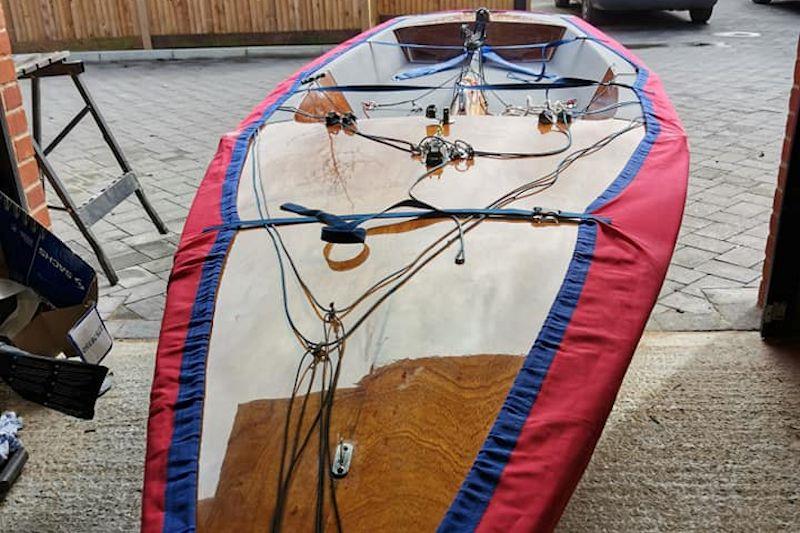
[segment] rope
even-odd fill
[[[283,313],[301,348],[283,430],[275,509],[271,522],[272,532],[281,531],[288,496],[297,467],[313,436],[318,439],[316,494],[314,515],[315,531],[322,532],[325,526],[324,511],[326,500],[331,500],[337,531],[343,530],[336,500],[336,482],[329,473],[331,468],[330,441],[331,419],[339,376],[348,338],[388,299],[410,281],[433,260],[458,242],[460,247],[455,263],[463,264],[466,235],[486,220],[519,220],[609,224],[609,220],[586,213],[575,213],[539,208],[528,210],[507,208],[510,204],[545,190],[555,184],[561,173],[578,160],[606,147],[618,137],[643,124],[635,121],[586,148],[570,153],[561,160],[553,171],[511,190],[483,208],[442,209],[420,201],[413,194],[414,188],[425,179],[449,164],[451,160],[475,157],[509,158],[546,156],[566,152],[572,145],[571,133],[566,128],[567,143],[565,147],[541,153],[507,153],[476,150],[462,141],[451,142],[438,136],[427,137],[419,143],[361,132],[350,119],[341,126],[349,132],[407,153],[420,154],[434,143],[440,143],[449,155],[441,164],[430,168],[414,180],[408,190],[408,199],[402,200],[377,213],[338,215],[286,203],[281,208],[299,215],[292,217],[273,217],[268,209],[259,159],[259,132],[255,133],[251,144],[252,184],[259,218],[215,227],[210,229],[239,229],[262,228],[267,231],[277,262]],[[280,227],[301,224],[320,223],[332,242],[353,242],[339,239],[366,239],[367,231],[361,226],[370,220],[391,219],[432,219],[451,218],[456,226],[424,247],[410,262],[380,279],[352,301],[339,308],[333,303],[324,306],[313,294],[281,236]],[[300,330],[294,320],[289,306],[288,277],[290,273],[297,282],[310,307],[320,320],[322,327],[321,335],[310,335]],[[464,86],[461,81],[469,65],[465,65],[453,86],[454,91],[461,87],[473,90],[528,90],[605,85],[591,80],[559,79],[549,83],[487,84],[481,72],[482,86]],[[369,86],[315,87],[306,90],[363,92],[380,88],[377,92],[439,90],[447,88],[443,85],[435,87],[411,86]],[[309,398],[316,384],[319,390],[319,403],[313,408]],[[344,320],[365,304],[365,308],[345,329]],[[304,418],[312,416],[311,424],[304,430]],[[326,119],[309,113],[299,112],[308,118]],[[294,108],[283,106],[280,111],[300,112]],[[601,112],[582,110],[584,114]],[[414,210],[398,210],[404,206]]]
[[[455,89],[517,91],[544,90],[587,87],[592,86],[617,86],[627,88],[635,91],[636,89],[629,85],[613,82],[603,82],[580,78],[557,78],[552,81],[541,83],[510,83],[470,85],[455,83]],[[386,92],[435,91],[449,88],[442,86],[387,84],[349,84],[351,85],[321,86],[301,90],[297,92],[337,92],[348,93],[371,92],[375,93]]]

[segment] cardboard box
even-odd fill
[[[79,348],[71,340],[69,334],[71,329],[96,306],[98,294],[96,271],[57,237],[31,217],[6,196],[0,193],[0,278],[6,278],[30,288],[40,299],[39,307],[29,324],[9,338],[16,347],[33,354],[55,356],[63,353],[69,356],[81,355]]]

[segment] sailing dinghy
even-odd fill
[[[152,392],[143,509],[144,531],[548,531],[554,528],[591,455],[663,281],[679,229],[687,186],[688,154],[685,134],[658,78],[626,49],[576,17],[479,10],[397,18],[351,39],[284,81],[220,145],[191,208],[171,275]]]

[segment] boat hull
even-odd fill
[[[464,235],[466,263],[453,265],[460,240],[451,239],[413,280],[404,285],[349,338],[329,430],[334,447],[339,437],[356,445],[350,473],[335,483],[339,520],[346,530],[552,530],[589,460],[663,281],[677,235],[685,199],[688,158],[685,135],[657,77],[627,50],[580,20],[557,18],[569,30],[592,38],[592,46],[626,64],[634,76],[629,86],[642,105],[642,127],[614,137],[606,156],[582,159],[523,207],[544,205],[589,216],[580,223],[484,222]],[[393,27],[391,21],[338,47],[282,83],[237,129],[223,139],[195,200],[174,261],[152,392],[143,511],[143,531],[265,529],[273,522],[286,421],[301,432],[314,424],[314,410],[289,412],[289,397],[299,355],[282,306],[283,293],[300,302],[301,288],[279,284],[279,267],[263,228],[242,228],[241,221],[277,212],[281,203],[291,201],[339,214],[376,212],[404,194],[422,162],[312,121],[270,122],[279,106],[299,102],[301,81],[319,72],[332,72],[341,85],[349,70],[339,66],[370,38]],[[319,240],[318,224],[280,230],[310,285],[325,301],[348,302],[419,247],[451,230],[449,218],[370,226],[367,258],[356,248],[331,249]],[[511,162],[478,160],[467,169],[446,168],[437,180],[424,181],[418,193],[427,201],[446,208],[482,205],[521,180],[555,166],[563,154]],[[450,135],[486,149],[535,141],[539,150],[558,145],[558,131],[539,132],[520,117],[456,116]],[[315,441],[297,464],[297,473],[287,491],[282,526],[287,531],[314,529],[320,445]],[[573,149],[592,146],[625,122],[612,116],[596,122],[580,120],[571,126]],[[375,119],[358,122],[363,133],[424,137],[424,120]],[[287,308],[304,332],[313,328],[314,316],[293,303]],[[336,529],[336,510],[328,503],[320,516],[329,529]],[[305,399],[311,407],[319,403],[321,391],[312,387]],[[265,206],[258,201],[258,187],[264,188]],[[598,80],[607,67],[597,66]]]

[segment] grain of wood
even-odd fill
[[[140,34],[141,35],[143,48],[148,49],[152,49],[152,42],[150,28],[150,24],[146,0],[136,0],[136,19]]]
[[[51,2],[54,23],[52,24],[54,31],[54,35],[52,39],[56,41],[61,40],[65,38],[66,28],[71,27],[71,22],[66,21],[65,19],[67,11],[61,2]]]
[[[4,0],[3,5],[6,21],[7,28],[12,44],[18,40],[27,38],[24,31],[24,27],[20,23],[17,3],[13,0]]]
[[[106,4],[101,0],[90,0],[89,5],[93,23],[96,24],[100,36],[105,38],[110,36],[110,22],[105,11],[106,11]]]
[[[103,30],[106,37],[115,36],[117,31],[117,24],[113,2],[99,0],[95,0],[96,9],[99,17],[104,20]]]
[[[177,11],[176,14],[177,20],[180,25],[180,32],[186,34],[191,34],[190,13],[189,0],[180,0],[176,3],[176,7]]]
[[[44,35],[41,26],[38,22],[37,18],[30,2],[21,2],[21,9],[23,19],[28,30],[33,35]]]
[[[265,11],[267,4],[265,3],[258,3],[253,0],[247,0],[247,9],[250,25],[250,31],[254,33],[257,32],[266,32],[267,30],[266,23],[267,25],[267,19]]]
[[[119,0],[118,3],[119,16],[121,25],[121,31],[120,35],[125,35],[136,34],[139,29],[138,22],[136,18],[136,6],[128,2]]]
[[[150,29],[152,35],[157,35],[162,32],[163,22],[163,18],[161,15],[161,8],[159,0],[148,0],[148,14],[150,18]]]
[[[39,0],[39,4],[42,16],[44,34],[47,39],[54,40],[57,38],[57,25],[56,27],[57,20],[54,12],[52,3],[48,0]]]
[[[336,396],[331,435],[334,441],[341,437],[356,444],[350,473],[337,484],[337,501],[345,531],[434,531],[472,463],[523,361],[522,356],[480,355],[476,356],[430,358],[401,361],[375,371],[355,388],[339,391]],[[283,428],[286,419],[287,399],[253,401],[239,406],[215,498],[199,502],[198,524],[201,531],[235,531],[239,533],[263,531],[273,512]],[[310,531],[314,509],[318,442],[312,439],[297,468],[288,496],[284,525],[285,531]],[[311,408],[319,401],[318,394],[310,397],[302,426],[308,428],[315,414]],[[327,528],[334,530],[335,526],[330,506],[326,505]]]

